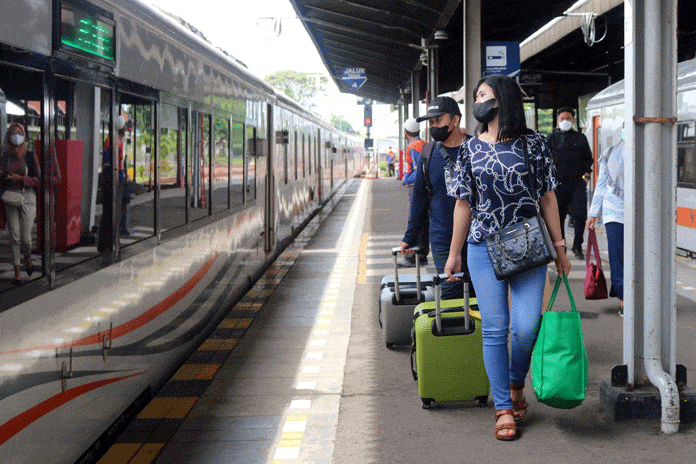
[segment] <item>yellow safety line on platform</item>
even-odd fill
[[[362,239],[359,251],[359,263],[358,274],[357,278],[358,284],[364,284],[368,281],[366,279],[367,269],[367,265],[366,254],[368,243],[369,237],[369,233],[363,233]]]

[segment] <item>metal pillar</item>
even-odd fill
[[[625,0],[625,95],[626,99],[625,181],[625,241],[624,252],[625,258],[624,362],[627,367],[629,385],[642,386],[647,378],[660,391],[662,410],[662,432],[677,433],[679,426],[679,394],[676,383],[676,255],[676,117],[676,22],[677,0]]]
[[[463,86],[465,90],[464,94],[462,111],[463,115],[463,122],[469,133],[473,134],[477,124],[472,111],[473,102],[471,96],[473,92],[473,87],[477,83],[481,76],[481,0],[467,0],[465,4],[463,15]]]
[[[411,88],[412,110],[412,116],[416,119],[419,115],[420,91],[420,69],[415,69],[417,70],[412,71],[411,78]]]
[[[428,77],[429,101],[431,101],[439,95],[438,80],[438,74],[439,58],[438,48],[434,40],[427,48],[428,50]]]
[[[403,91],[401,94],[401,98],[398,102],[398,137],[399,145],[398,143],[399,157],[399,173],[398,178],[401,178],[401,175],[403,167],[403,154],[405,149],[404,142],[404,122],[406,118],[404,111],[405,109]]]

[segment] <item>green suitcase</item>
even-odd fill
[[[481,325],[478,311],[470,312],[470,306],[477,308],[477,298],[469,298],[469,283],[461,273],[455,275],[464,279],[464,299],[447,300],[440,302],[441,289],[440,285],[447,275],[439,275],[434,277],[436,301],[421,303],[414,309],[414,328],[412,334],[411,365],[414,378],[418,383],[418,389],[424,408],[429,408],[433,403],[460,402],[478,400],[480,406],[486,406],[490,389],[483,361]]]

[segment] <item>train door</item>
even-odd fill
[[[156,101],[145,97],[126,93],[118,93],[119,104],[118,108],[119,120],[118,124],[125,123],[122,128],[117,127],[119,140],[118,169],[118,186],[117,203],[119,203],[118,228],[121,247],[155,236],[156,226],[156,193],[160,177],[155,173],[162,161],[157,158],[157,147],[155,142],[156,130]]]
[[[4,64],[0,62],[0,103],[2,107],[0,114],[0,140],[2,144],[2,170],[6,169],[10,162],[9,151],[14,150],[19,154],[24,153],[24,159],[33,164],[27,167],[27,175],[41,178],[32,166],[40,169],[45,162],[40,152],[46,144],[46,121],[44,103],[45,75],[41,72]],[[28,237],[32,240],[28,243],[36,243],[37,236],[46,231],[42,217],[44,193],[43,184],[36,188],[25,190],[23,196],[25,206],[21,208],[28,220],[29,227],[24,229],[18,212],[20,208],[13,208],[12,220],[8,214],[10,206],[0,205],[0,229],[7,229],[0,234],[0,292],[13,289],[13,282],[19,283],[41,278],[40,269],[49,270],[50,248],[41,246],[28,250],[19,245],[11,245],[9,234],[9,221],[15,221],[19,228],[21,241],[25,242]],[[20,123],[25,134],[24,142],[15,148],[8,138],[10,124]],[[18,166],[14,170],[15,174],[24,175]],[[32,269],[32,276],[28,275],[27,269]]]

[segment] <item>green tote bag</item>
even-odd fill
[[[570,409],[580,405],[585,397],[588,378],[588,361],[583,339],[580,314],[577,310],[566,275],[557,278],[548,306],[547,311],[543,314],[538,336],[533,349],[531,375],[532,387],[538,401],[555,408]],[[567,312],[551,311],[562,279],[565,284],[573,311]]]

